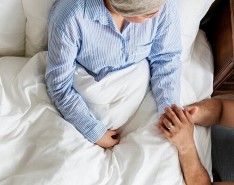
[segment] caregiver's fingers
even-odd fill
[[[184,112],[189,122],[189,123],[194,124],[192,116],[188,110],[189,109],[185,108]]]

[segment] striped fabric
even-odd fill
[[[109,72],[120,70],[140,61],[144,59],[148,59],[150,66],[152,91],[159,108],[159,112],[163,113],[163,108],[172,104],[172,103],[179,104],[180,96],[180,80],[181,66],[180,59],[181,47],[179,23],[176,0],[167,0],[166,4],[161,7],[159,15],[155,18],[151,19],[144,23],[127,23],[122,32],[119,31],[114,23],[110,13],[104,4],[103,0],[58,0],[52,8],[49,20],[48,64],[45,77],[48,89],[48,94],[57,108],[68,122],[72,123],[81,134],[91,142],[94,143],[101,138],[107,129],[102,123],[91,116],[88,108],[81,96],[73,89],[73,75],[78,64],[83,66],[87,71],[91,75],[98,81],[105,77]]]

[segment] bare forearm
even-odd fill
[[[222,100],[222,113],[220,117],[219,123],[224,126],[229,127],[230,127],[234,128],[234,101],[232,100]]]
[[[193,115],[192,116],[195,123],[199,125],[208,126],[216,124],[220,122],[220,120],[222,113],[222,106],[223,108],[222,100],[218,99],[207,99],[200,102],[194,104],[188,107],[194,106],[198,107],[198,111]]]
[[[211,185],[211,182],[209,176],[207,172],[203,166],[200,161],[196,150],[195,145],[188,150],[189,151],[180,152],[179,150],[179,157],[182,170],[186,184],[187,185]]]
[[[197,107],[198,111],[196,112],[192,115],[194,123],[204,126],[208,126],[216,124],[220,124],[227,127],[234,127],[234,102],[233,100],[229,100],[219,99],[211,98],[213,99],[207,99],[189,106],[187,107],[192,108]]]

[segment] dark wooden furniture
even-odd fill
[[[206,33],[211,46],[214,58],[214,89],[213,96],[223,94],[234,94],[234,0],[216,0],[211,7],[207,14],[203,19],[200,26]]]

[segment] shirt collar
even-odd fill
[[[104,25],[108,25],[109,15],[110,17],[108,10],[105,5],[104,2],[104,0],[85,0],[85,4],[84,17],[95,21],[99,21],[100,23]]]

